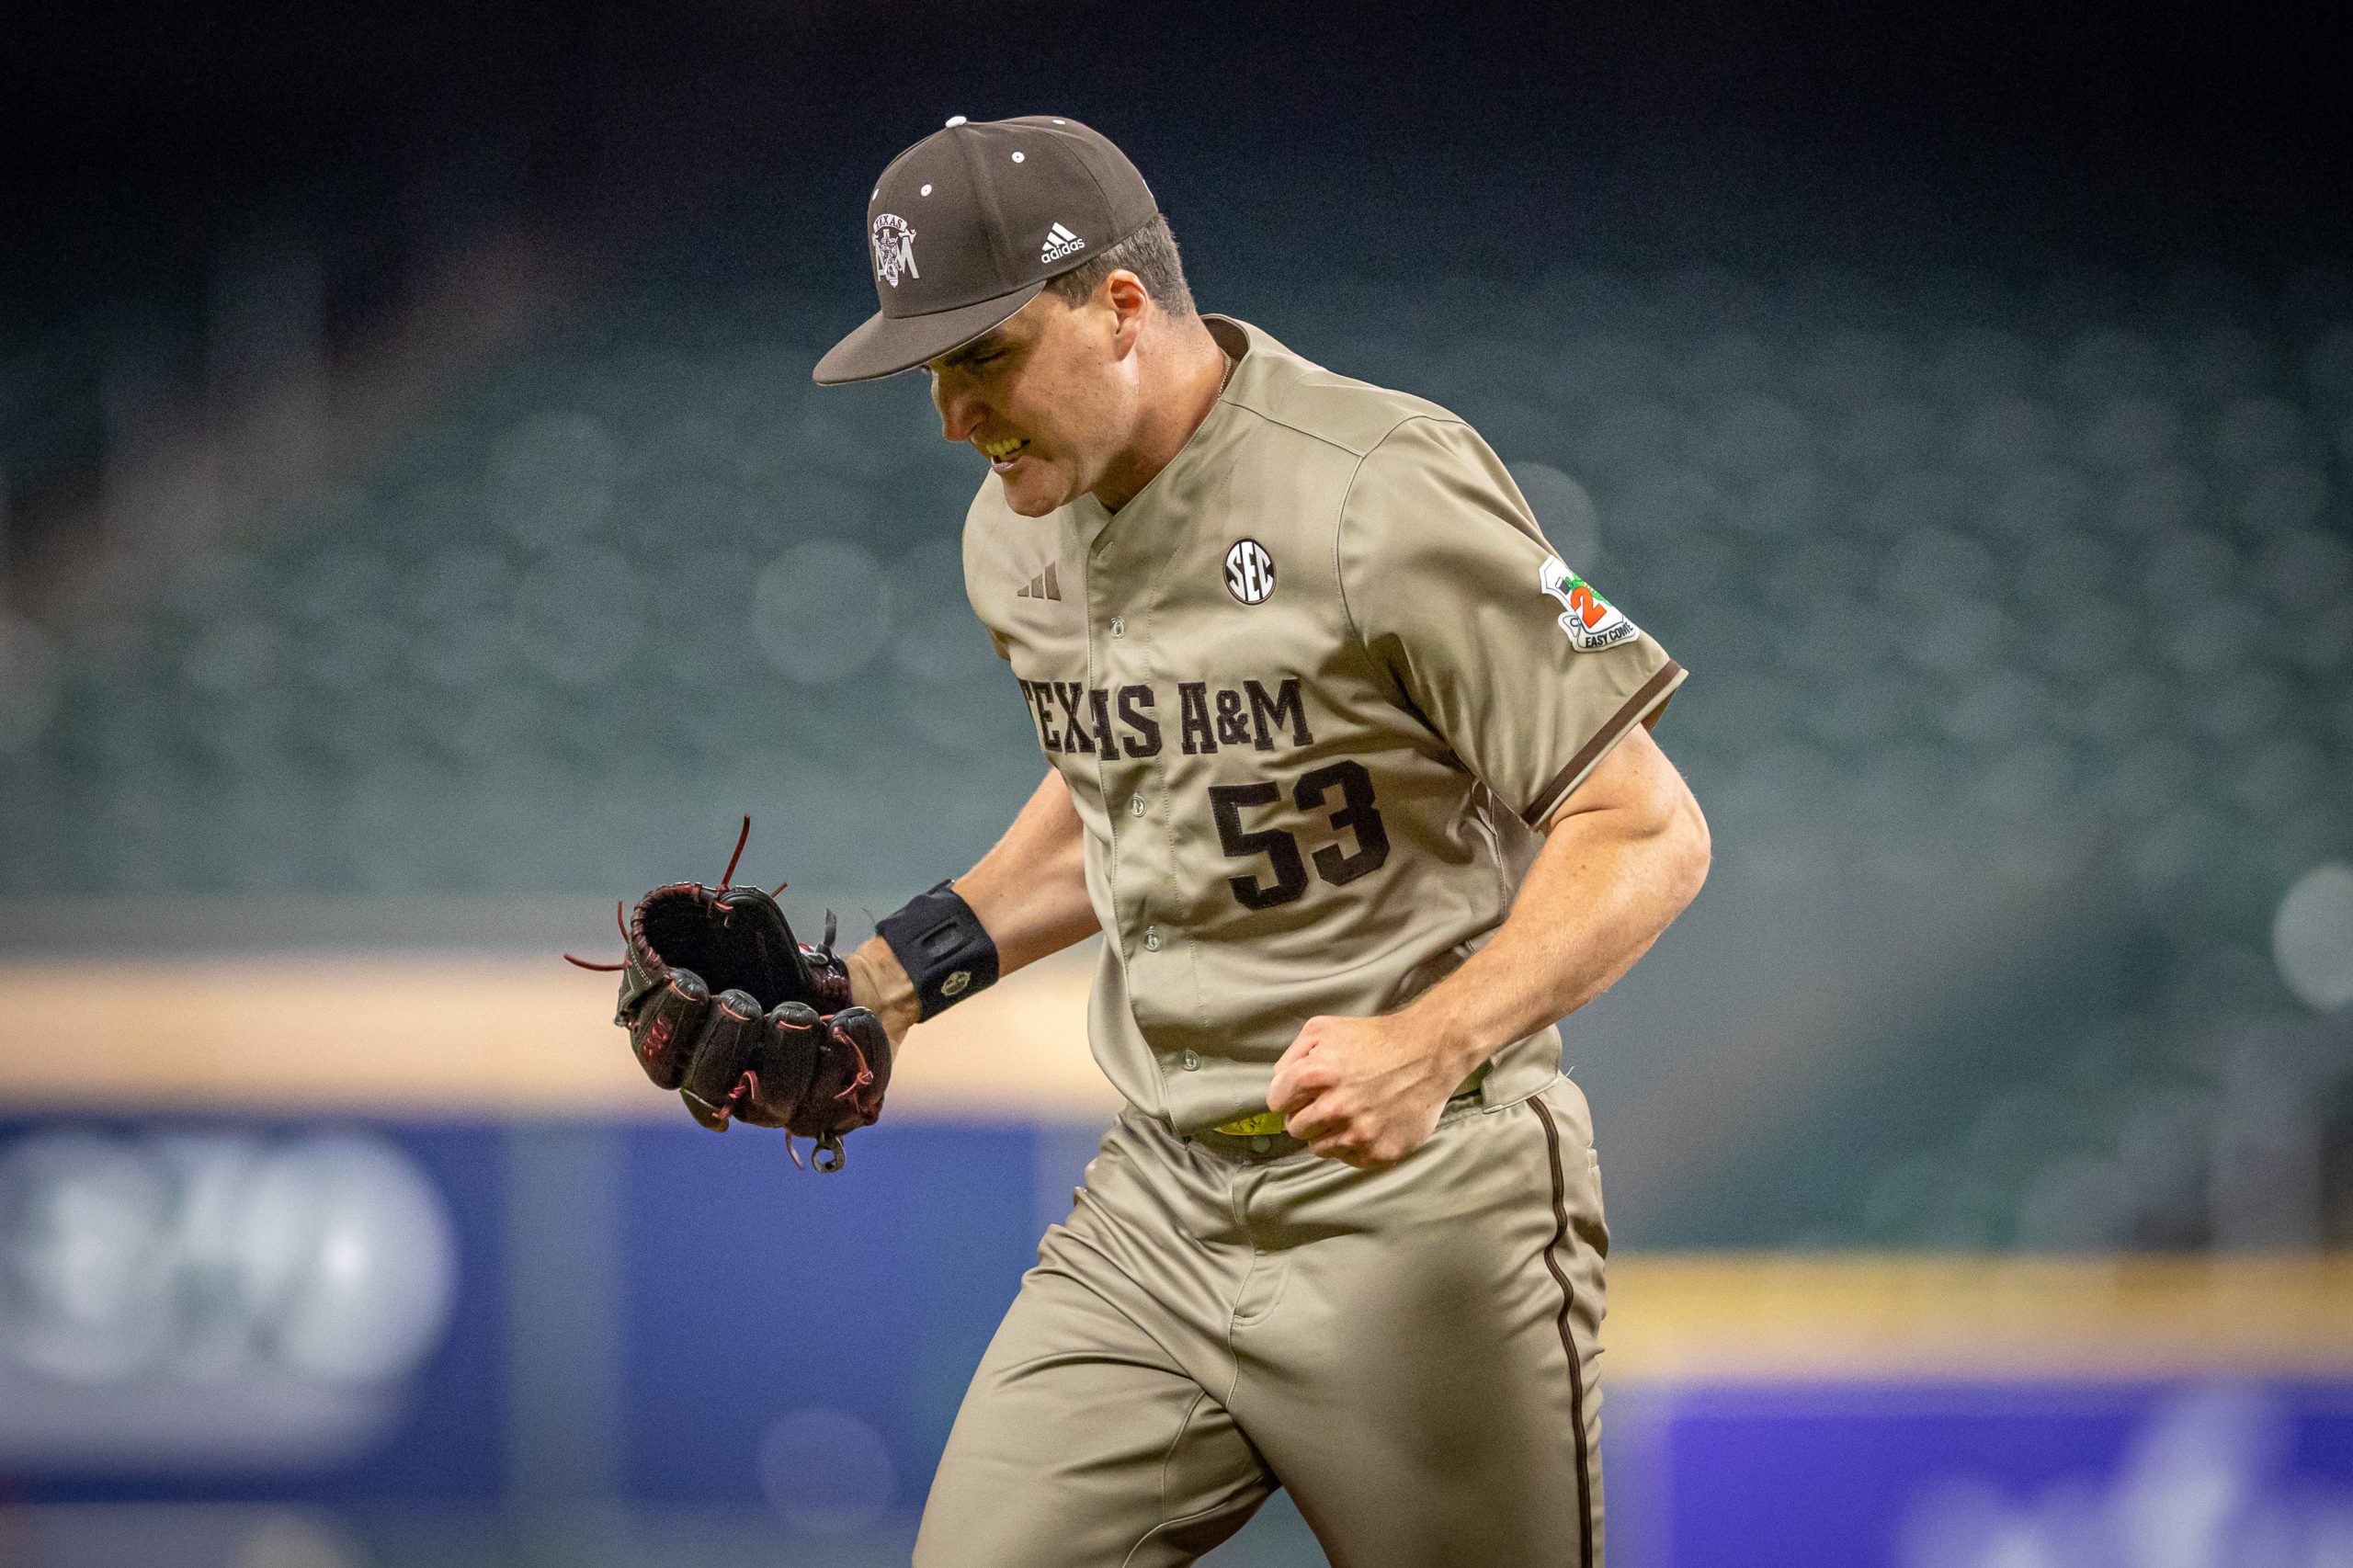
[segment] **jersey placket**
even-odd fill
[[[1166,996],[1178,994],[1167,966],[1182,964],[1189,972],[1196,956],[1166,922],[1175,907],[1176,842],[1168,758],[1173,742],[1168,717],[1157,715],[1163,727],[1161,744],[1147,756],[1097,756],[1096,773],[1109,838],[1105,870],[1124,965],[1158,971],[1154,979],[1129,986],[1131,1014],[1138,994]],[[1115,703],[1121,686],[1132,682],[1156,691],[1162,687],[1152,633],[1160,565],[1176,551],[1165,530],[1181,525],[1176,515],[1157,515],[1150,492],[1131,501],[1116,518],[1092,506],[1093,517],[1080,522],[1089,685]],[[1189,1049],[1158,1053],[1161,1074],[1199,1069],[1200,1055]],[[1118,745],[1118,738],[1107,732],[1102,745]]]
[[[1105,691],[1107,703],[1117,691],[1122,675],[1114,651],[1105,644],[1115,622],[1124,634],[1126,624],[1114,585],[1106,582],[1099,559],[1099,548],[1108,535],[1108,517],[1098,513],[1093,519],[1077,518],[1073,528],[1076,549],[1086,660],[1086,688],[1091,707],[1095,691]],[[1122,759],[1110,725],[1098,726],[1094,772],[1098,803],[1109,843],[1104,860],[1106,884],[1110,899],[1113,926],[1119,933],[1122,960],[1130,957],[1126,915],[1121,895],[1122,814],[1128,812],[1127,799],[1113,770]]]

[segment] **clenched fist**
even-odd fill
[[[1318,1017],[1310,1018],[1278,1062],[1268,1090],[1268,1108],[1285,1116],[1287,1131],[1307,1142],[1315,1153],[1361,1168],[1377,1169],[1396,1164],[1428,1139],[1446,1103],[1477,1062],[1460,1044],[1432,1040],[1422,1023],[1404,1014],[1371,1017]]]

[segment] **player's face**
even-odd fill
[[[979,450],[1002,483],[1007,506],[1022,516],[1041,517],[1096,488],[1121,447],[1133,397],[1133,358],[1121,352],[1119,313],[1090,303],[1074,308],[1053,294],[1042,294],[1001,326],[957,352],[927,363],[934,400],[942,418],[944,437]]]

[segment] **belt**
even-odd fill
[[[1269,1109],[1243,1115],[1214,1126],[1211,1131],[1229,1137],[1241,1138],[1270,1138],[1288,1135],[1286,1122],[1281,1113]],[[1488,1074],[1491,1063],[1482,1062],[1449,1098],[1460,1099],[1476,1093]]]

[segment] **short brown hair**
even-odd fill
[[[1113,271],[1124,269],[1136,275],[1151,299],[1166,313],[1179,319],[1190,319],[1196,312],[1176,243],[1165,216],[1155,215],[1143,228],[1090,257],[1076,267],[1049,279],[1045,290],[1072,306],[1085,302]]]

